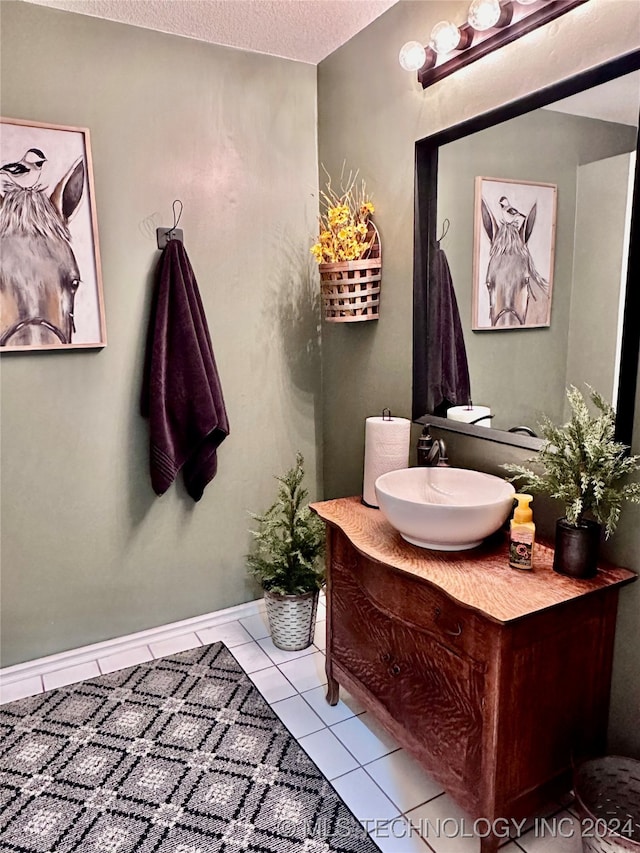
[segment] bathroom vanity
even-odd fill
[[[311,508],[327,523],[327,701],[337,703],[341,684],[355,696],[474,819],[527,818],[570,788],[572,750],[577,754],[602,751],[605,747],[616,614],[620,587],[637,579],[632,571],[602,565],[595,578],[581,581],[552,572],[553,548],[537,543],[534,572],[510,569],[507,545],[501,533],[469,552],[439,552],[407,544],[378,510],[364,506],[358,496],[311,504]],[[495,852],[499,839],[491,834],[482,840],[481,853]]]

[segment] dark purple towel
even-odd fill
[[[205,487],[215,476],[217,469],[217,448],[229,433],[228,420],[205,315],[194,274],[183,244],[176,240],[170,240],[163,252],[159,262],[149,325],[141,405],[142,414],[150,420],[150,470],[153,489],[159,495],[165,493],[182,468],[187,492],[196,502],[201,498]]]
[[[441,414],[450,406],[467,404],[470,399],[470,381],[464,337],[448,261],[438,242],[433,258],[432,281],[430,288],[430,329],[428,345],[429,382],[427,392],[427,412]]]

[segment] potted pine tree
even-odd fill
[[[529,460],[525,465],[504,465],[505,469],[519,482],[520,489],[549,495],[564,502],[566,514],[556,522],[554,569],[560,573],[583,578],[595,576],[603,527],[606,539],[615,531],[625,500],[640,504],[640,483],[622,482],[632,473],[640,468],[640,457],[627,455],[628,447],[614,439],[615,425],[615,411],[596,390],[589,388],[591,401],[600,414],[593,416],[583,395],[575,386],[567,388],[567,396],[572,413],[570,420],[562,426],[557,426],[546,416],[540,425],[540,431],[545,442],[537,457]],[[527,464],[534,464],[537,470],[530,469]]]
[[[320,559],[324,551],[325,529],[323,522],[311,512],[305,500],[308,492],[302,485],[304,477],[304,458],[298,451],[295,465],[282,476],[275,477],[279,484],[276,500],[263,514],[250,514],[259,527],[251,532],[255,541],[254,552],[247,557],[248,569],[260,582],[263,588],[271,635],[275,646],[288,651],[305,649],[312,644],[319,591],[324,582],[324,566]]]

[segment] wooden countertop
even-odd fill
[[[311,503],[309,507],[327,523],[340,529],[358,551],[368,558],[401,571],[407,572],[442,590],[461,604],[479,611],[494,621],[506,623],[609,587],[627,584],[637,579],[635,572],[601,562],[597,575],[592,579],[576,579],[553,572],[553,548],[536,540],[533,571],[514,570],[508,566],[508,544],[505,536],[498,534],[476,548],[466,551],[450,552],[425,549],[407,543],[387,521],[380,510],[365,506],[358,496]]]

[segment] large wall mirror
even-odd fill
[[[640,335],[640,197],[638,131],[640,108],[640,55],[640,50],[416,143],[416,181],[414,295],[413,419],[528,448],[539,446],[540,441],[532,436],[543,413],[559,423],[567,419],[565,388],[569,385],[593,386],[616,406],[618,439],[631,442]],[[529,265],[520,304],[528,307],[528,321],[516,310],[498,319],[498,309],[480,322],[472,306],[500,300],[500,272],[488,275],[486,259],[493,245],[490,240],[503,222],[517,224]],[[482,425],[462,426],[445,418],[447,407],[468,402],[457,398],[434,404],[429,347],[444,339],[452,350],[465,346],[473,404],[490,407],[493,417]],[[442,285],[435,268],[439,247],[448,260],[464,340],[436,311]],[[536,311],[548,296],[529,284],[529,274],[547,282],[551,316]],[[508,273],[515,281],[522,272],[512,267]],[[551,249],[550,267],[543,268]]]

